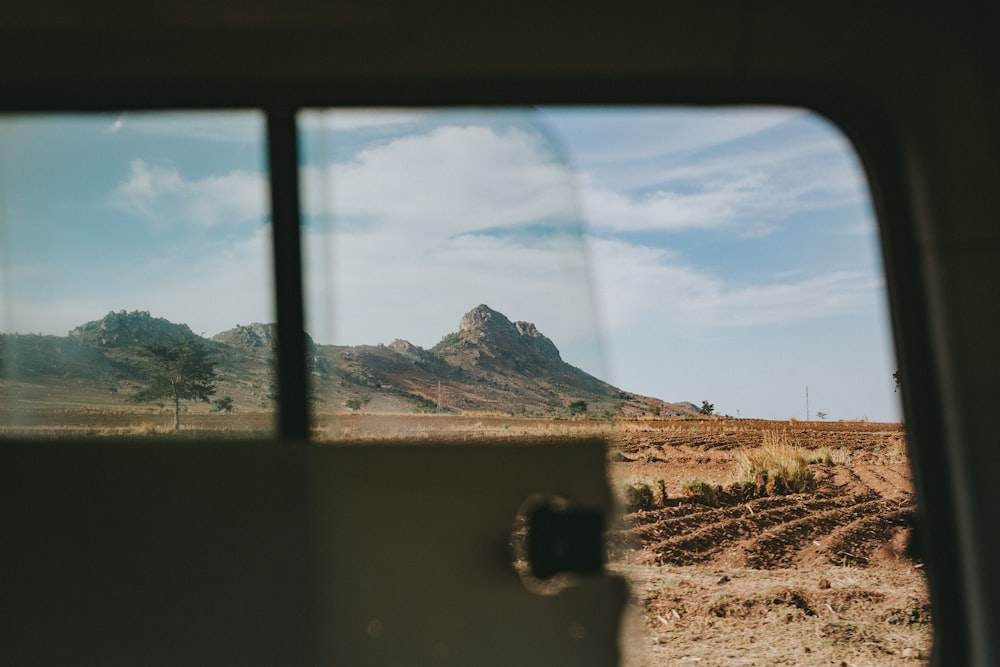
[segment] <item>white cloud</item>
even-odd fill
[[[109,203],[116,208],[159,224],[190,224],[205,226],[239,223],[264,219],[267,209],[267,183],[260,174],[241,170],[236,170],[198,180],[186,180],[173,165],[148,164],[143,158],[131,160],[128,177],[118,185],[109,197]]]
[[[106,132],[110,134],[115,134],[119,132],[122,128],[128,116],[128,113],[122,113],[106,128]]]
[[[609,330],[655,325],[676,335],[699,336],[710,330],[781,325],[819,318],[849,315],[868,309],[877,302],[881,281],[870,273],[838,271],[790,280],[788,276],[770,283],[746,285],[732,285],[716,275],[688,267],[666,249],[633,245],[622,241],[597,239],[591,242],[591,256],[594,261],[595,282],[603,311],[607,318]]]
[[[541,138],[516,129],[503,132],[480,126],[444,126],[425,134],[403,137],[384,145],[362,151],[352,161],[322,168],[309,168],[304,171],[305,208],[310,214],[331,213],[350,226],[352,220],[362,220],[370,232],[390,225],[397,233],[443,236],[555,218],[576,218],[570,174],[555,159]]]
[[[837,151],[843,147],[839,142],[827,140],[792,146],[779,146],[762,151],[729,155],[646,173],[642,180],[657,183],[653,189],[611,189],[592,174],[583,176],[581,198],[588,221],[598,229],[619,232],[730,227],[747,236],[761,236],[775,229],[774,223],[799,212],[814,212],[864,201],[864,180],[856,164]]]
[[[581,192],[582,206],[588,221],[598,229],[620,232],[635,231],[673,231],[696,228],[711,228],[724,226],[732,222],[739,215],[748,198],[747,193],[735,185],[725,190],[684,194],[663,190],[641,195],[631,195],[600,187],[586,187]]]
[[[651,161],[661,164],[755,135],[801,117],[807,113],[800,109],[771,107],[733,109],[696,109],[653,107],[649,108],[543,109],[542,118],[551,117],[558,134],[569,133],[573,142],[573,156],[578,163],[597,169],[610,164],[614,170],[627,163]]]

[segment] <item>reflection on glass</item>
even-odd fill
[[[203,114],[143,114],[7,117],[0,119],[0,417],[5,435],[54,436],[178,433],[190,436],[270,433],[273,423],[273,317],[266,173],[263,164],[263,120],[257,112]]]
[[[593,310],[582,222],[576,203],[572,175],[560,153],[532,112],[457,110],[435,112],[336,110],[306,113],[301,116],[308,326],[314,340],[312,369],[314,408],[319,437],[377,437],[429,431],[439,436],[478,430],[478,435],[525,434],[511,418],[567,415],[571,403],[586,403],[592,415],[613,410],[630,399],[597,378],[604,375]],[[477,421],[418,419],[417,414],[477,415]]]
[[[301,113],[303,203],[314,406],[322,437],[335,434],[329,422],[358,423],[349,415],[434,413],[614,417],[709,413],[759,417],[897,420],[900,412],[892,389],[893,364],[873,213],[856,157],[845,139],[820,117],[794,109],[564,109],[528,110],[332,110]],[[557,349],[561,360],[593,377],[574,379],[546,369],[544,357],[524,357],[520,347],[482,347],[470,325],[482,304],[506,323],[497,336],[530,326]],[[595,331],[605,334],[612,375],[606,371]],[[589,287],[593,285],[602,316],[598,328]],[[803,397],[811,384],[814,410]]]
[[[624,665],[766,662],[778,654],[804,656],[807,663],[838,663],[845,650],[870,664],[882,663],[890,651],[907,659],[927,655],[932,636],[926,583],[912,545],[915,502],[898,405],[875,223],[862,171],[848,142],[823,119],[795,109],[563,109],[532,111],[326,111],[301,115],[308,308],[317,439],[516,438],[593,435],[608,437],[608,474],[622,514],[607,534],[609,570],[628,578],[639,601],[621,640]],[[593,283],[614,377],[603,372],[589,288]]]

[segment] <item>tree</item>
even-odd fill
[[[186,338],[170,343],[156,343],[143,346],[143,354],[146,364],[143,370],[147,386],[130,397],[130,401],[138,403],[154,402],[164,397],[173,401],[174,409],[174,431],[179,429],[180,400],[199,400],[207,403],[210,395],[214,395],[216,388],[214,381],[215,373],[214,362],[208,358],[208,349],[193,339]]]
[[[569,415],[573,416],[582,414],[586,414],[588,407],[587,401],[582,400],[578,400],[568,404]]]
[[[233,408],[233,398],[226,396],[221,398],[217,399],[212,402],[213,408],[209,411],[214,412],[220,412],[224,411],[230,414]]]
[[[706,400],[703,400],[700,408],[699,409],[699,413],[703,415],[710,416],[714,414],[714,404],[710,403]]]

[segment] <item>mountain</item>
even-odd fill
[[[99,348],[125,348],[147,343],[161,343],[183,337],[195,338],[196,336],[187,325],[172,323],[163,318],[152,317],[148,311],[139,311],[127,312],[123,310],[118,312],[110,312],[102,319],[81,325],[69,332],[69,338]]]
[[[317,344],[306,334],[307,359],[314,410],[328,413],[360,408],[367,412],[405,412],[417,410],[482,411],[537,415],[566,414],[569,403],[586,402],[588,414],[638,416],[656,409],[664,416],[694,413],[691,403],[670,403],[620,390],[563,361],[555,344],[530,323],[512,320],[485,305],[479,305],[461,317],[457,331],[446,335],[430,350],[398,338],[388,345],[334,346]],[[50,407],[82,405],[124,405],[126,397],[142,386],[142,346],[190,337],[208,346],[217,369],[217,396],[232,396],[237,411],[272,410],[275,394],[273,367],[277,342],[275,324],[240,325],[206,339],[193,333],[187,325],[173,323],[143,311],[119,311],[75,328],[65,337],[0,333],[0,367],[5,373],[0,399],[29,394]]]

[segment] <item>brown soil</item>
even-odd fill
[[[645,666],[684,663],[707,665],[910,665],[929,658],[931,635],[929,601],[920,561],[911,544],[914,498],[902,427],[896,424],[775,422],[706,420],[682,421],[622,430],[616,437],[610,470],[613,483],[620,485],[639,479],[658,489],[662,479],[668,495],[655,509],[627,514],[609,536],[612,568],[630,578],[635,601],[624,646],[628,664]],[[817,488],[809,493],[758,498],[745,502],[730,501],[714,508],[684,498],[680,483],[691,476],[726,485],[741,449],[759,446],[767,434],[814,454],[829,453],[832,463],[812,463]]]
[[[514,417],[509,415],[340,415],[317,415],[313,435],[318,442],[349,438],[358,442],[416,438],[462,442],[477,439],[559,438],[600,435],[611,441],[609,471],[614,486],[638,479],[667,492],[654,509],[627,514],[608,532],[609,569],[628,578],[634,595],[621,642],[626,667],[683,664],[712,665],[915,665],[929,657],[932,634],[928,596],[921,563],[911,546],[914,499],[903,431],[899,424],[792,422],[710,419],[566,419]],[[742,451],[777,438],[829,462],[810,464],[817,483],[808,493],[727,502],[712,508],[683,497],[682,482],[692,476],[725,486]],[[17,411],[13,423],[0,423],[0,435],[47,437],[163,434],[171,437],[172,412],[153,407],[122,410],[96,406],[70,410],[40,408]],[[182,437],[266,437],[273,432],[273,415],[263,412],[206,413],[207,406],[194,406],[182,416]]]

